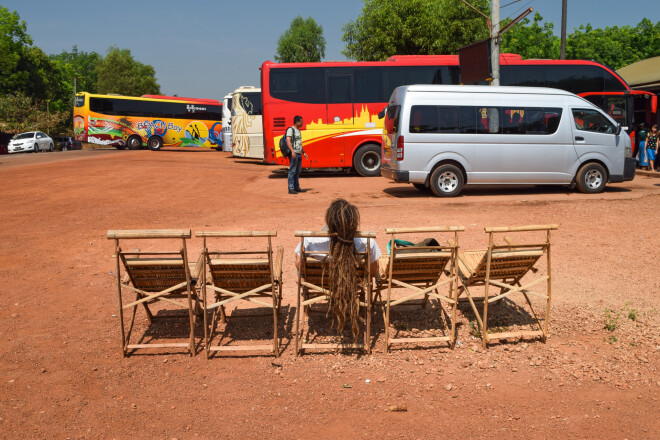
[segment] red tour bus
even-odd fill
[[[285,165],[289,162],[279,151],[279,139],[292,123],[293,115],[302,115],[304,124],[301,132],[309,159],[303,159],[303,168],[353,168],[362,176],[374,176],[380,174],[382,121],[377,115],[385,106],[395,87],[411,84],[460,84],[460,69],[457,55],[434,55],[429,56],[394,56],[382,62],[275,63],[267,60],[261,67],[261,78],[264,136],[264,162]],[[606,111],[626,129],[634,139],[633,129],[638,123],[655,121],[657,110],[657,97],[649,92],[631,90],[624,80],[612,70],[596,62],[579,60],[523,60],[519,55],[501,54],[501,85],[508,85],[558,88],[583,96]]]

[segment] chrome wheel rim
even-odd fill
[[[449,193],[455,190],[458,186],[459,181],[458,176],[454,173],[450,171],[446,171],[440,175],[438,179],[438,186],[441,191],[445,193]]]
[[[592,169],[587,172],[585,176],[585,182],[587,187],[591,189],[596,189],[600,187],[603,181],[603,176],[600,171],[596,169]]]
[[[159,146],[159,140],[154,138],[149,141],[149,147],[152,148],[158,148]]]
[[[362,160],[362,164],[365,169],[369,171],[373,171],[377,170],[380,166],[380,156],[377,152],[369,151],[363,155]]]

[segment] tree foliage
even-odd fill
[[[0,114],[0,131],[40,130],[63,133],[71,130],[74,87],[73,80],[78,79],[77,91],[121,93],[128,95],[136,95],[161,92],[155,77],[153,66],[145,65],[133,59],[129,51],[111,47],[105,59],[96,52],[82,52],[75,45],[71,52],[64,51],[59,54],[47,56],[40,48],[33,45],[33,41],[27,31],[27,26],[16,11],[10,12],[7,8],[0,6],[0,96],[2,100]]]
[[[143,94],[160,94],[160,87],[155,78],[155,71],[152,66],[143,64],[135,60],[128,49],[123,49],[113,46],[107,52],[106,57],[99,61],[96,70],[98,77],[97,89],[100,94],[114,93],[132,96],[139,96]]]
[[[458,48],[489,37],[485,19],[467,6],[460,0],[364,0],[364,5],[361,15],[354,21],[348,23],[343,26],[343,40],[347,46],[342,52],[346,57],[360,61],[373,61],[384,60],[393,55],[457,54]],[[488,14],[489,8],[487,0],[476,0],[471,2],[483,12]]]
[[[618,69],[631,63],[651,57],[660,56],[660,21],[655,24],[645,17],[641,22],[634,27],[626,26],[617,26],[607,27],[603,29],[593,28],[590,24],[582,25],[567,36],[566,46],[566,59],[584,59],[597,61],[614,69]],[[544,20],[540,14],[536,13],[532,22],[527,18],[502,35],[501,51],[520,54],[524,58],[542,58],[555,59],[559,57],[560,45],[560,38],[553,33],[553,23],[540,23]]]
[[[28,131],[58,131],[58,127],[70,121],[70,113],[66,111],[51,111],[38,103],[32,98],[20,92],[13,94],[4,94],[0,95],[0,132],[17,133]]]
[[[299,15],[292,20],[289,28],[279,37],[275,59],[276,61],[285,63],[298,62],[320,62],[325,55],[325,51],[326,41],[323,34],[323,28],[311,17],[304,19]]]

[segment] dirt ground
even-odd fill
[[[439,199],[381,178],[362,178],[351,175],[304,175],[300,184],[311,191],[294,196],[286,194],[286,181],[270,167],[212,151],[71,151],[0,158],[0,438],[334,438],[548,438],[659,439],[660,357],[660,250],[660,179],[641,175],[631,182],[611,185],[600,195],[583,195],[564,188],[524,187],[470,188],[458,199]],[[485,226],[558,223],[552,242],[553,301],[548,342],[509,339],[482,350],[470,324],[475,319],[470,309],[461,305],[458,315],[458,347],[452,351],[444,344],[397,347],[388,354],[383,353],[383,319],[375,313],[373,354],[309,352],[295,359],[292,340],[295,312],[296,284],[293,251],[297,243],[293,230],[318,230],[330,200],[344,196],[360,208],[362,230],[377,231],[379,248],[386,249],[385,227],[441,225],[465,225],[459,244],[465,249],[486,247]],[[105,238],[108,229],[187,228],[198,230],[278,230],[274,244],[284,247],[284,304],[280,320],[282,355],[223,355],[207,360],[201,347],[194,358],[178,352],[140,351],[125,358],[121,356],[113,243]],[[273,326],[269,318],[231,320],[242,311],[230,309],[223,340],[235,343],[267,343]],[[435,307],[424,310],[410,308],[393,314],[391,334],[432,335],[440,330]],[[187,323],[165,327],[165,333],[153,333],[140,309],[133,338],[186,340]],[[492,310],[493,319],[515,318],[522,327],[526,318],[515,301],[506,301]],[[309,325],[322,333],[326,315],[314,315]],[[191,260],[200,255],[201,239],[189,241]],[[197,326],[198,343],[204,328]],[[390,411],[398,405],[408,411]]]

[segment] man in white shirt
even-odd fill
[[[290,164],[288,174],[288,190],[289,194],[297,194],[300,192],[306,192],[305,189],[300,188],[299,181],[302,165],[302,155],[304,155],[307,160],[309,158],[303,148],[300,130],[303,124],[302,116],[296,115],[294,118],[294,125],[288,128],[285,134],[287,144],[291,153],[289,160]]]

